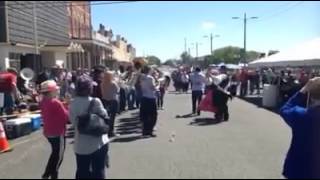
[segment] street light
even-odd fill
[[[216,34],[217,35],[213,35],[211,32],[210,36],[210,54],[213,55],[213,38],[217,38],[221,36]],[[205,36],[202,37],[204,38],[209,38],[209,36],[205,35]]]
[[[243,21],[244,19],[244,46],[243,59],[243,63],[246,63],[247,59],[246,61],[246,42],[247,34],[246,30],[247,26],[247,21],[250,19],[257,19],[259,18],[255,16],[247,18],[246,13],[244,15]],[[239,17],[232,17],[232,19],[242,19]]]
[[[196,58],[198,58],[198,49],[199,45],[204,45],[202,43],[196,42],[195,43],[191,43],[191,49],[194,49],[195,47],[196,53]],[[190,47],[189,50],[190,52]],[[190,54],[190,53],[189,52],[189,54]]]
[[[198,59],[198,46],[200,45],[204,45],[201,43],[196,42],[196,59]]]

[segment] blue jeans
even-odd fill
[[[192,112],[195,114],[198,108],[198,106],[200,103],[202,99],[203,93],[203,91],[192,91]],[[200,111],[198,111],[198,114],[200,114]]]
[[[126,92],[124,88],[120,88],[119,103],[120,112],[122,112],[126,110]]]
[[[110,130],[109,128],[109,137],[113,137],[114,135],[114,127],[116,115],[118,111],[118,105],[119,107],[118,103],[119,104],[117,100],[112,100],[110,101],[104,100],[102,101],[104,106],[107,111],[110,118],[110,121],[108,122]]]
[[[141,121],[143,124],[143,135],[152,135],[153,131],[154,128],[157,122],[158,113],[157,112],[157,108],[156,99],[152,99],[144,97],[142,97],[141,102],[140,113],[140,117]]]
[[[142,92],[138,90],[136,90],[136,107],[139,108],[140,108],[142,96]]]
[[[77,179],[106,179],[106,172],[105,174],[106,168],[106,162],[108,162],[108,154],[109,146],[107,143],[106,145],[99,149],[95,152],[91,154],[87,155],[82,155],[76,154],[77,169],[76,178]]]
[[[128,94],[127,98],[128,104],[128,106],[130,110],[135,108],[134,107],[134,106],[136,102],[136,91],[133,89],[131,89]]]

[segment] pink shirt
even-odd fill
[[[44,129],[44,135],[47,137],[54,137],[58,136],[65,135],[66,129],[66,125],[69,119],[68,112],[65,108],[63,104],[57,99],[44,98],[40,104],[41,114],[43,119]]]

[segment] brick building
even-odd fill
[[[96,65],[105,65],[107,60],[112,57],[112,50],[109,37],[105,36],[104,27],[100,27],[99,32],[93,31],[91,21],[91,10],[89,1],[70,1],[70,6],[68,7],[69,27],[69,37],[71,41],[77,52],[73,52],[68,54],[67,66],[69,69],[86,68],[91,68]]]

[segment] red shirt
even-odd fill
[[[0,91],[3,92],[12,92],[16,86],[17,82],[17,76],[14,74],[6,72],[2,72],[4,73],[0,73]]]
[[[67,111],[62,103],[57,99],[44,98],[40,104],[41,114],[43,119],[44,129],[44,135],[47,137],[54,137],[58,136],[65,135],[66,129],[66,125],[69,119],[68,111]]]
[[[242,82],[244,82],[248,80],[248,73],[244,71],[245,72],[241,72],[239,76],[239,80]]]

